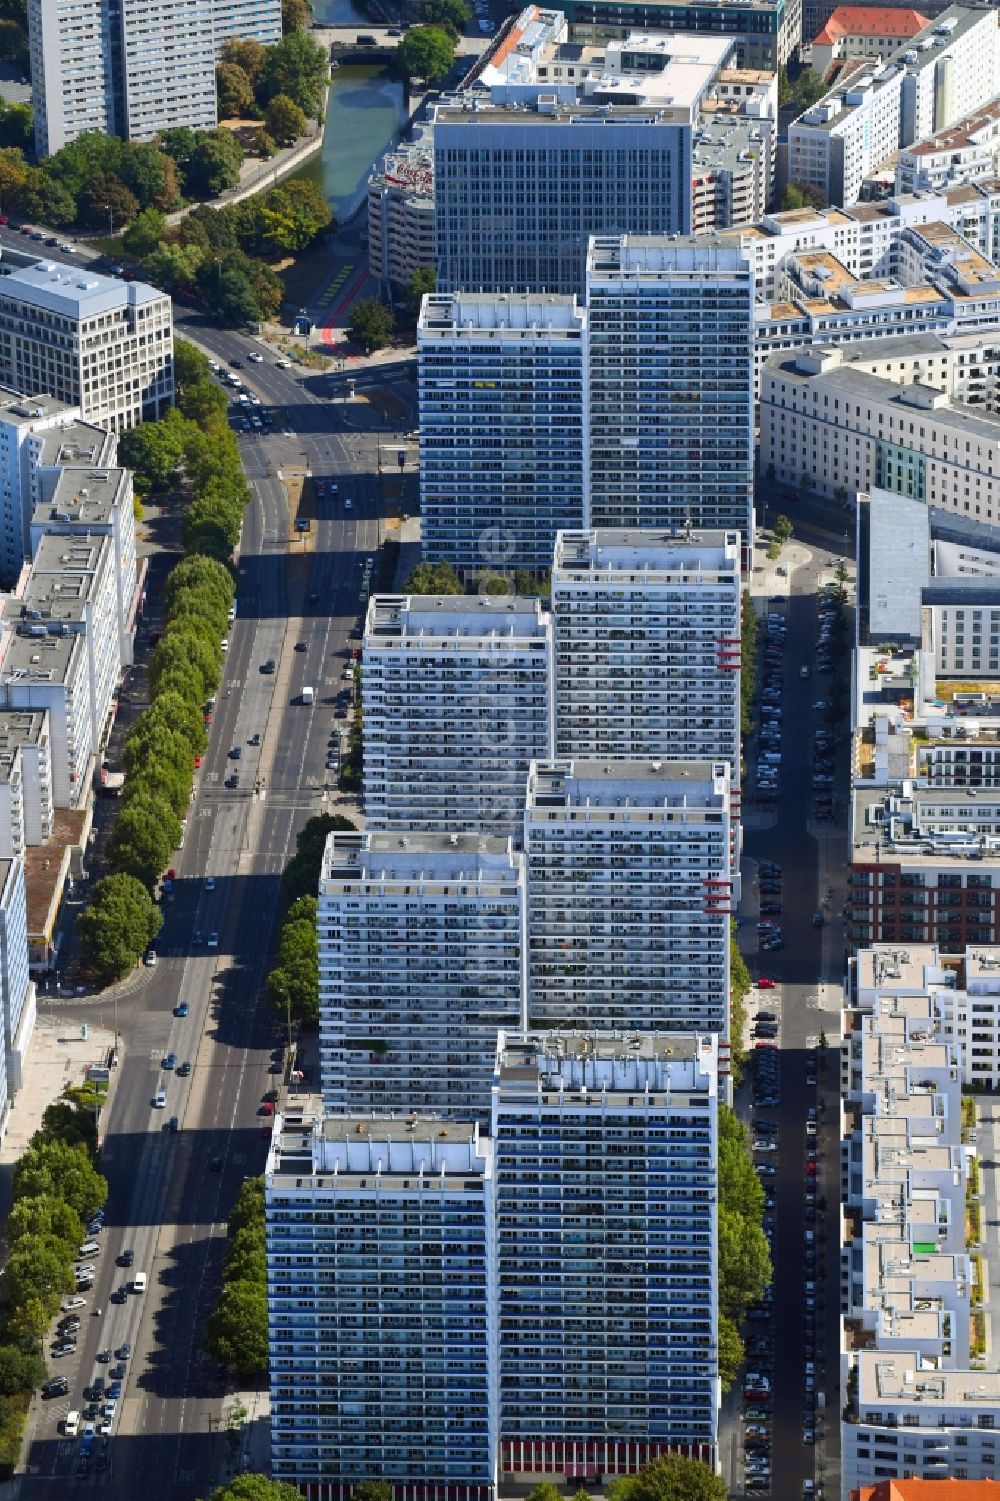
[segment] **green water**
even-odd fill
[[[343,223],[364,200],[367,182],[372,166],[398,137],[406,118],[403,84],[377,65],[342,64],[332,75],[322,150],[294,176],[319,182],[339,224]]]

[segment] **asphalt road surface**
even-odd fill
[[[258,1114],[262,1095],[277,1079],[267,1071],[282,1029],[261,994],[278,916],[279,877],[305,818],[334,805],[324,765],[334,721],[332,704],[348,656],[348,633],[358,617],[363,561],[376,552],[379,527],[374,441],[346,429],[359,412],[329,399],[323,382],[246,360],[255,343],[187,318],[188,330],[219,362],[241,359],[243,381],[280,414],[273,436],[240,439],[254,498],[244,526],[237,604],[211,735],[183,847],[174,862],[179,876],[158,944],[159,962],[118,1006],[124,1053],[102,1155],[111,1187],[103,1245],[75,1356],[50,1363],[72,1383],[70,1397],[31,1405],[29,1468],[16,1484],[24,1497],[63,1495],[65,1486],[125,1501],[183,1501],[207,1493],[222,1457],[218,1423],[225,1394],[219,1373],[200,1351],[203,1325],[219,1280],[227,1215],[244,1177],[261,1171],[266,1153],[266,1119]],[[69,1408],[83,1408],[82,1388],[108,1368],[95,1362],[98,1353],[127,1339],[133,1346],[107,1473],[76,1480],[78,1442],[60,1437],[59,1425]],[[305,546],[292,531],[279,472],[291,466],[338,477],[339,495],[314,522],[307,552],[289,568],[289,555]],[[149,1291],[113,1304],[111,1295],[142,1270],[149,1274]],[[235,745],[242,746],[239,790],[224,787]],[[160,1067],[168,1050],[193,1067],[186,1079]],[[126,1247],[135,1253],[131,1270],[116,1268],[115,1257]],[[305,683],[316,688],[313,707],[296,702]],[[167,1091],[164,1111],[150,1105],[159,1088]],[[172,1015],[180,999],[190,1006],[186,1019]],[[278,664],[274,676],[259,670],[269,656]],[[171,1115],[179,1116],[179,1131],[167,1129]]]

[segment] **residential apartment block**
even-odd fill
[[[714,1464],[717,1450],[718,1380],[717,1164],[718,1038],[673,1032],[638,1035],[562,1032],[500,1034],[493,1108],[498,1253],[497,1308],[500,1330],[500,1473],[511,1484],[543,1474],[561,1485],[632,1473],[662,1452],[681,1452]]]
[[[937,133],[913,144],[899,153],[895,174],[895,187],[898,192],[909,193],[924,189],[938,191],[953,184],[995,179],[1000,171],[1000,99],[992,99],[969,115]]]
[[[590,526],[738,531],[746,547],[753,534],[753,274],[741,251],[684,238],[618,236],[592,239],[587,259],[587,309],[589,325]]]
[[[834,88],[788,127],[788,175],[790,182],[819,189],[830,204],[851,205],[859,199],[865,178],[898,150],[942,130],[980,108],[996,93],[998,32],[995,9],[953,5],[884,59],[870,62],[843,87]]]
[[[408,1496],[449,1496],[458,1501],[494,1501],[498,1444],[494,1146],[474,1124],[419,1117],[327,1116],[307,1107],[278,1117],[265,1171],[272,1476],[297,1486],[310,1501],[347,1501],[359,1480],[387,1482]]]
[[[159,131],[180,126],[209,130],[218,124],[214,67],[225,41],[232,37],[252,37],[268,46],[281,41],[281,0],[118,0],[28,0],[27,15],[37,155],[51,155],[89,129],[134,140],[152,140]]]
[[[421,515],[423,556],[433,561],[450,561],[462,570],[522,568],[541,573],[548,568],[556,531],[583,524],[586,507],[587,463],[587,315],[572,297],[459,294],[425,296],[418,326]]]
[[[4,1052],[0,1101],[0,1135],[5,1129],[7,1112],[11,1098],[23,1086],[25,1059],[37,1016],[35,987],[29,976],[29,965],[24,862],[19,858],[0,858],[0,1004],[3,1016]]]
[[[661,1027],[711,1029],[728,1038],[729,929],[732,901],[730,775],[726,761],[689,762],[613,758],[562,760],[534,764],[529,775],[524,840],[527,892],[528,1015],[532,1025],[651,1031]]]
[[[141,282],[129,282],[45,261],[13,271],[0,280],[0,385],[31,395],[41,393],[78,410],[84,420],[117,432],[164,415],[172,404],[174,391],[172,314],[170,296]]]
[[[377,596],[369,602],[362,658],[364,713],[364,802],[368,829],[464,831],[520,837],[528,769],[533,758],[549,756],[552,747],[551,620],[537,599],[486,596]]]
[[[509,841],[468,834],[332,833],[327,840],[319,886],[320,1060],[324,1103],[330,1111],[385,1112],[429,1110],[460,1119],[488,1120],[497,1028],[523,1024],[523,861]]]
[[[9,860],[22,857],[27,846],[39,846],[51,839],[54,821],[51,748],[47,715],[42,711],[28,712],[0,710],[0,858]]]
[[[372,275],[384,284],[407,286],[417,271],[436,266],[433,135],[429,123],[415,127],[413,138],[400,144],[385,156],[368,180],[367,217],[369,243],[369,268]]]
[[[740,777],[740,537],[736,533],[600,530],[560,533],[556,540],[551,590],[554,631],[555,755],[562,757],[624,756],[633,758],[727,759],[734,785]]]
[[[28,398],[13,392],[0,392],[0,575],[9,584],[16,580],[25,559],[30,556],[30,517],[37,491],[37,472],[47,434],[54,431],[57,438],[79,415],[79,409],[43,394]],[[111,443],[112,435],[102,434]]]
[[[963,1131],[961,1045],[947,1037],[938,1009],[938,997],[928,995],[926,966],[907,951],[877,950],[869,962],[874,993],[866,1008],[850,1012],[843,1053],[842,1158],[841,1389],[847,1398],[841,1430],[843,1494],[895,1474],[953,1482],[997,1474],[1000,1415],[1000,1380],[994,1359],[981,1359],[972,1344],[977,1323],[991,1320],[988,1286],[966,1243],[967,1193],[977,1198]],[[977,1278],[988,1302],[973,1322]]]
[[[959,517],[990,525],[1000,524],[1000,420],[986,412],[951,401],[945,391],[915,382],[905,385],[865,373],[844,361],[840,348],[816,348],[770,359],[763,370],[760,407],[760,465],[781,483],[798,484],[804,474],[811,489],[830,497],[851,497],[874,486],[896,492]]]

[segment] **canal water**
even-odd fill
[[[316,181],[321,187],[340,225],[364,202],[368,176],[373,165],[398,137],[406,118],[403,84],[384,69],[374,65],[342,64],[332,75],[322,149],[295,176]]]

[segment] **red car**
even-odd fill
[[[269,1116],[273,1116],[274,1112],[274,1104],[270,1101],[265,1100],[261,1104],[258,1110],[258,1115]]]
[[[199,754],[194,757],[194,765],[195,769],[201,768],[202,763],[202,758]]]
[[[757,989],[768,990],[777,988],[777,982],[773,979],[766,977],[759,977],[755,983]]]

